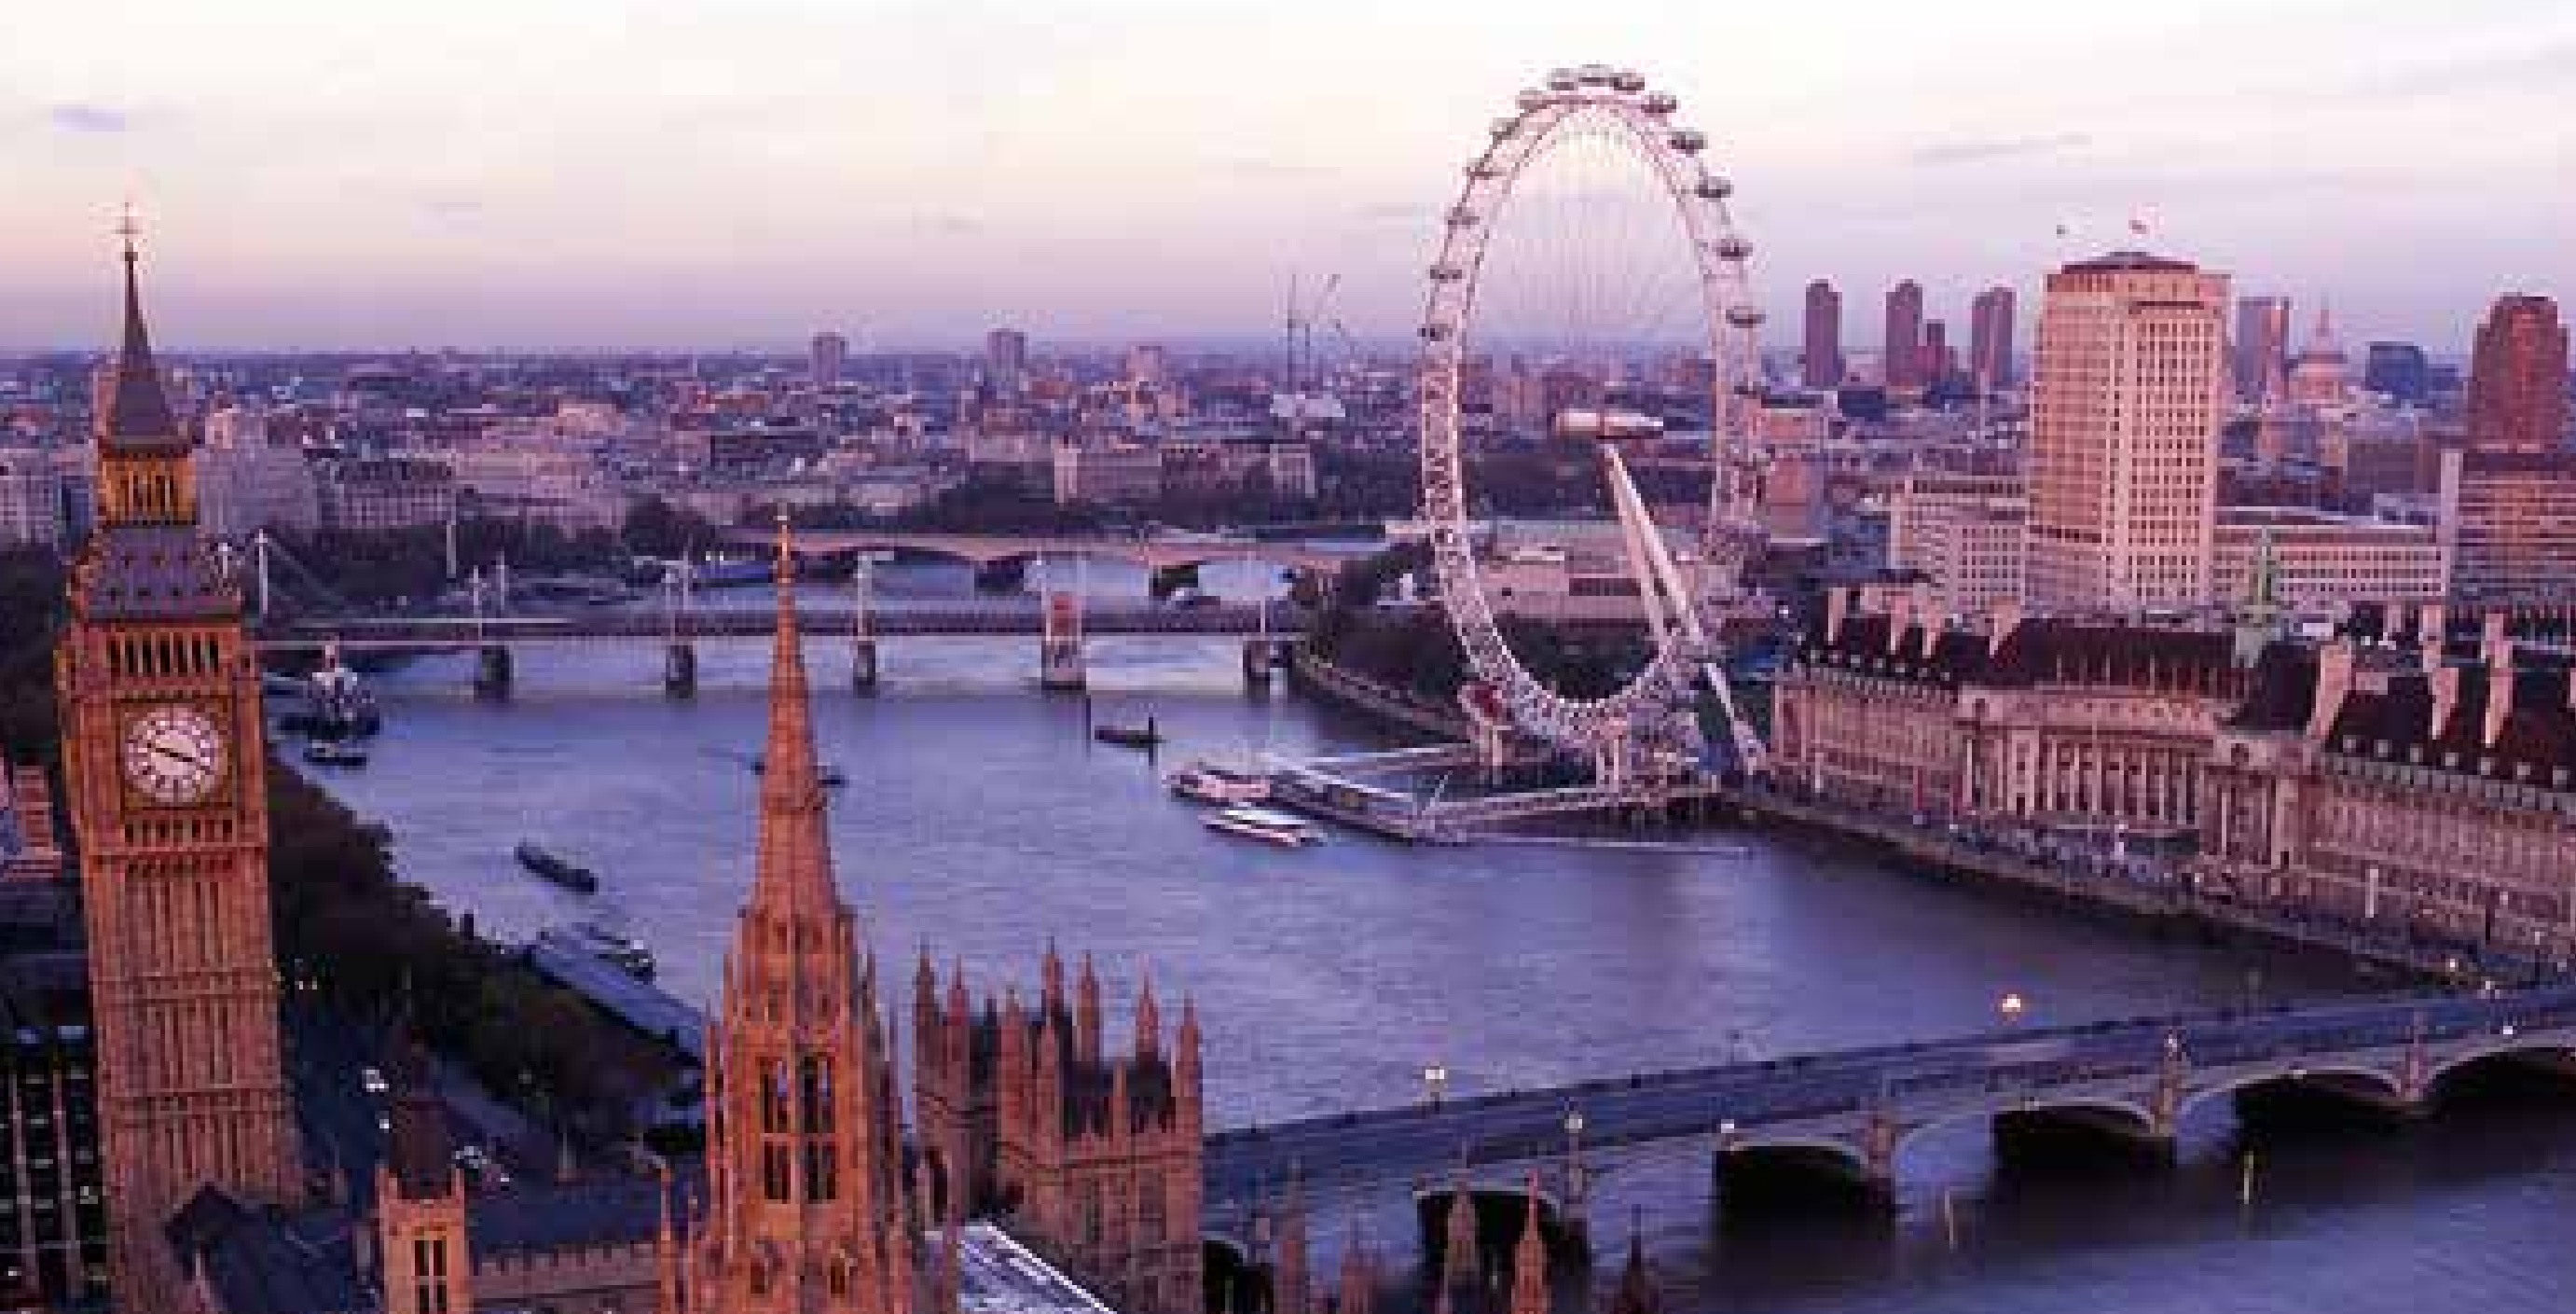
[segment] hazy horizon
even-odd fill
[[[2302,324],[2329,297],[2346,343],[2397,337],[2456,354],[2492,297],[2510,290],[2576,295],[2576,96],[2576,15],[2516,0],[2465,0],[2448,11],[2392,0],[2175,0],[2148,13],[1994,1],[1933,7],[1876,0],[1738,13],[1675,0],[1600,13],[1578,6],[1491,2],[1465,18],[1337,0],[1288,9],[1180,0],[1110,0],[1042,9],[995,0],[746,0],[728,4],[475,0],[387,14],[314,0],[249,0],[222,8],[112,0],[27,6],[0,61],[0,149],[14,193],[0,220],[0,347],[81,351],[113,339],[115,208],[129,195],[142,207],[155,335],[176,350],[783,351],[830,327],[872,350],[969,348],[985,327],[1009,322],[1043,343],[1222,338],[1257,344],[1280,313],[1291,273],[1343,279],[1334,313],[1364,340],[1403,341],[1418,310],[1437,214],[1513,93],[1554,66],[1598,59],[1630,64],[1676,95],[1731,177],[1775,346],[1795,337],[1801,286],[1821,276],[1843,289],[1847,349],[1875,347],[1885,287],[1913,276],[1960,339],[1976,288],[2012,284],[2028,317],[2044,269],[2131,240],[2127,220],[2147,216],[2151,245],[2233,273],[2239,293],[2290,295]]]

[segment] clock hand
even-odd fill
[[[156,756],[201,770],[211,770],[211,764],[201,757],[156,743],[152,748]]]

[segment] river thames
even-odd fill
[[[1095,639],[1090,716],[1155,720],[1174,741],[1156,759],[1089,740],[1084,700],[1034,692],[1035,640],[888,641],[882,691],[853,696],[842,646],[810,638],[821,751],[849,775],[831,816],[842,888],[860,912],[900,1019],[919,945],[987,984],[1032,983],[1047,940],[1098,956],[1116,1032],[1149,969],[1169,1012],[1186,990],[1206,1017],[1212,1118],[1226,1126],[1419,1098],[1424,1064],[1446,1064],[1454,1094],[1987,1029],[2007,992],[2028,1000],[2027,1026],[2276,1001],[2355,987],[2326,969],[2173,941],[1892,871],[1859,852],[1768,834],[1718,837],[1743,851],[1624,851],[1488,846],[1410,850],[1349,835],[1290,852],[1216,836],[1161,789],[1157,773],[1193,756],[1350,750],[1388,742],[1371,727],[1286,695],[1247,696],[1230,641]],[[1677,1308],[1718,1311],[2559,1311],[2576,1288],[2576,1114],[2523,1095],[2405,1129],[2243,1134],[2219,1108],[2187,1127],[2179,1166],[2076,1175],[1998,1167],[1978,1127],[1933,1134],[1907,1149],[1894,1222],[1743,1225],[1712,1209],[1706,1160],[1683,1156],[1613,1174],[1592,1214],[1608,1266],[1636,1209]],[[704,644],[696,699],[664,699],[652,645],[522,649],[509,702],[473,701],[461,659],[424,660],[376,679],[389,721],[370,766],[326,779],[361,814],[390,826],[402,872],[503,939],[569,920],[602,920],[649,942],[674,993],[709,1006],[748,876],[767,645]],[[598,869],[605,888],[587,899],[533,880],[509,856],[527,838]],[[1405,1223],[1383,1211],[1370,1221],[1401,1252]],[[2253,1202],[2240,1201],[2247,1150],[2257,1159]]]

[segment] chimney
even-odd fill
[[[2481,659],[2491,668],[2511,665],[2510,646],[2512,641],[2508,632],[2507,617],[2502,610],[2487,612],[2483,618],[2481,645]]]
[[[2018,598],[1997,601],[1992,610],[1989,640],[1989,656],[1998,651],[2021,623],[2023,618],[2023,606]]]
[[[2514,666],[2514,640],[2499,634],[2501,627],[2490,618],[2486,671],[2487,693],[2482,742],[2489,749],[2494,748],[2500,739],[2513,703],[2516,680]]]
[[[2339,638],[2319,648],[2318,656],[2318,676],[2307,728],[2307,739],[2320,742],[2329,734],[2345,700],[2353,688],[2357,651],[2349,638]]]
[[[1826,600],[1826,620],[1825,639],[1828,646],[1838,643],[1841,631],[1848,616],[1849,601],[1848,590],[1839,585],[1828,589]]]
[[[2446,736],[2458,703],[2460,672],[2458,667],[2442,664],[2429,671],[2430,690],[2433,702],[2426,736],[2438,740]]]
[[[1890,655],[1895,654],[1901,646],[1905,629],[1911,620],[1913,612],[1913,599],[1910,591],[1890,591],[1887,598],[1888,634],[1886,650]]]
[[[2442,660],[2447,637],[2447,611],[2442,603],[2427,603],[2419,610],[2416,636],[2423,667],[2428,672],[2437,668]]]

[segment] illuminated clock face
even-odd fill
[[[204,713],[192,707],[174,704],[148,710],[129,723],[122,744],[122,766],[129,782],[142,795],[164,805],[186,805],[205,799],[222,779],[226,765],[223,738],[215,723]]]

